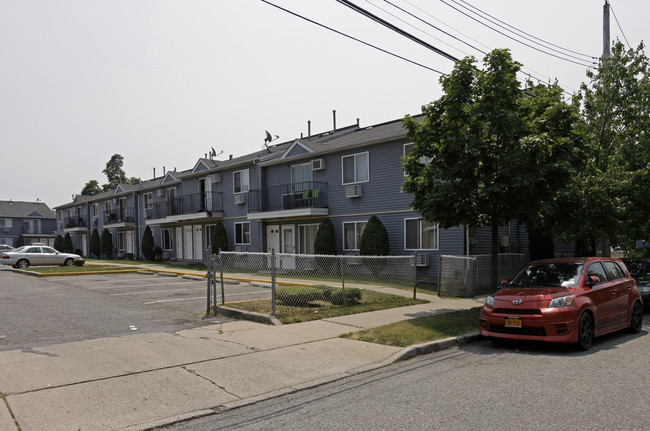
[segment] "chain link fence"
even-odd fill
[[[438,282],[438,296],[466,297],[473,297],[479,286],[478,260],[474,257],[462,256],[439,255]]]
[[[383,256],[315,255],[272,253],[238,252],[222,252],[213,256],[208,268],[207,315],[212,311],[216,312],[216,305],[233,302],[257,300],[271,302],[271,314],[275,313],[277,306],[308,307],[318,303],[327,303],[335,305],[344,305],[354,303],[360,300],[364,283],[402,288],[412,288],[415,299],[416,268],[414,256]]]

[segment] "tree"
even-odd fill
[[[93,196],[99,194],[103,191],[99,184],[97,180],[91,180],[86,183],[86,184],[82,190],[80,195],[89,196]]]
[[[650,133],[650,66],[642,43],[635,49],[626,50],[619,40],[612,44],[611,56],[600,60],[598,69],[586,72],[590,82],[581,86],[582,111],[584,118],[583,130],[590,153],[587,167],[579,171],[573,186],[567,193],[568,221],[565,230],[576,243],[584,245],[582,253],[594,253],[592,245],[604,238],[610,239],[612,243],[632,247],[635,239],[646,239],[650,233],[650,219],[646,216],[650,211]],[[610,250],[606,242],[602,250],[605,254]]]
[[[147,225],[144,231],[142,240],[141,249],[143,256],[148,260],[155,260],[155,245],[153,235],[151,229],[149,225]]]
[[[112,257],[113,248],[112,235],[108,229],[103,229],[100,240],[101,251],[104,256],[109,259]]]
[[[54,241],[53,248],[57,250],[58,251],[62,251],[63,249],[63,238],[60,234],[56,236]]]
[[[314,249],[314,254],[329,255],[336,255],[337,253],[335,230],[333,225],[330,219],[326,218],[320,225],[315,238]]]
[[[228,251],[229,247],[228,242],[227,232],[222,222],[218,221],[215,226],[212,232],[211,241],[211,248],[212,254],[218,254],[220,250],[223,251]]]
[[[385,256],[389,254],[389,239],[387,230],[381,221],[376,215],[371,216],[363,230],[360,242],[360,255],[367,256]]]
[[[120,184],[136,184],[140,182],[140,178],[135,177],[127,178],[126,174],[122,168],[123,164],[123,157],[119,154],[114,154],[106,164],[106,168],[102,171],[106,176],[108,180],[108,183],[103,185],[103,191],[106,191],[114,189]]]
[[[65,253],[73,253],[73,246],[70,234],[66,233],[64,237],[62,245],[62,249],[61,251]]]
[[[573,168],[571,164],[575,156],[571,133],[576,110],[560,101],[561,91],[556,85],[547,90],[542,85],[523,92],[515,76],[522,65],[512,60],[509,51],[496,49],[484,58],[484,70],[478,70],[472,57],[458,61],[452,73],[440,78],[444,95],[438,100],[423,107],[423,120],[407,116],[404,123],[414,147],[404,158],[405,181],[403,189],[413,195],[412,208],[421,213],[426,220],[438,223],[443,229],[463,225],[468,227],[487,226],[491,227],[491,288],[497,287],[499,241],[498,228],[514,218],[533,225],[543,226],[548,214],[556,213],[554,198],[561,186],[569,181]]]
[[[16,248],[21,247],[25,245],[24,238],[22,234],[20,234],[17,239],[16,244]]]
[[[101,242],[99,233],[97,229],[95,228],[92,232],[90,242],[90,253],[99,258],[101,257]]]

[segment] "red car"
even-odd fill
[[[631,277],[622,261],[608,258],[567,258],[535,261],[525,266],[510,280],[504,280],[505,286],[487,297],[480,316],[480,335],[494,339],[537,340],[560,343],[575,343],[583,350],[590,349],[594,337],[626,328],[636,334],[642,329],[643,305],[635,280]]]

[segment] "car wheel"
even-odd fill
[[[29,261],[26,260],[26,259],[22,259],[18,261],[15,266],[16,268],[25,269],[29,267]]]
[[[594,335],[594,330],[593,319],[590,313],[584,312],[580,318],[578,332],[578,345],[579,349],[584,351],[588,350],[591,346],[593,341]]]
[[[64,261],[64,266],[72,266],[73,264],[74,263],[72,258],[69,258]]]
[[[639,301],[635,301],[633,305],[631,318],[630,321],[630,326],[629,330],[633,333],[638,333],[641,331],[643,319],[643,309]]]

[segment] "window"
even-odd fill
[[[604,261],[603,264],[608,275],[608,279],[610,280],[614,280],[622,278],[626,277],[625,276],[623,272],[619,266],[614,262],[610,261]]]
[[[94,203],[93,205],[92,203],[92,215],[93,217],[97,217],[99,214],[99,205],[98,203]]]
[[[358,250],[363,230],[365,228],[366,222],[349,222],[343,223],[344,239],[344,250]]]
[[[421,218],[416,219],[405,219],[405,250],[419,250],[423,249],[434,250],[438,249],[438,224],[430,223]]]
[[[307,164],[291,166],[292,183],[294,191],[298,191],[308,190],[312,189],[313,173],[311,163]]]
[[[111,213],[112,211],[113,206],[112,205],[112,201],[110,200],[106,201],[105,202],[105,212],[107,213]]]
[[[234,193],[241,193],[249,191],[249,169],[244,169],[246,170],[236,171],[233,173],[233,177]]]
[[[588,277],[595,276],[599,278],[599,282],[606,282],[607,280],[607,276],[605,271],[601,263],[599,262],[594,262],[589,266],[588,271]]]
[[[144,199],[144,209],[152,209],[153,207],[153,197],[152,193],[146,193],[143,195]]]
[[[0,218],[0,228],[4,228],[8,229],[12,228],[12,219],[10,218]]]
[[[162,249],[165,250],[173,250],[173,230],[171,229],[162,229],[161,232],[161,237]]]
[[[312,224],[310,225],[299,225],[298,229],[299,235],[299,254],[314,254],[314,245],[316,236],[319,226],[318,224]]]
[[[235,245],[247,245],[251,243],[250,238],[250,222],[236,222],[234,226],[235,226]]]
[[[348,184],[352,183],[365,182],[369,181],[369,159],[368,152],[356,154],[342,157],[343,184]]]
[[[414,147],[415,144],[411,143],[406,143],[408,144],[404,144],[404,156],[408,154]],[[426,164],[430,163],[432,159],[431,157],[423,156],[419,159],[421,163]],[[404,176],[407,176],[406,172],[404,172]]]

